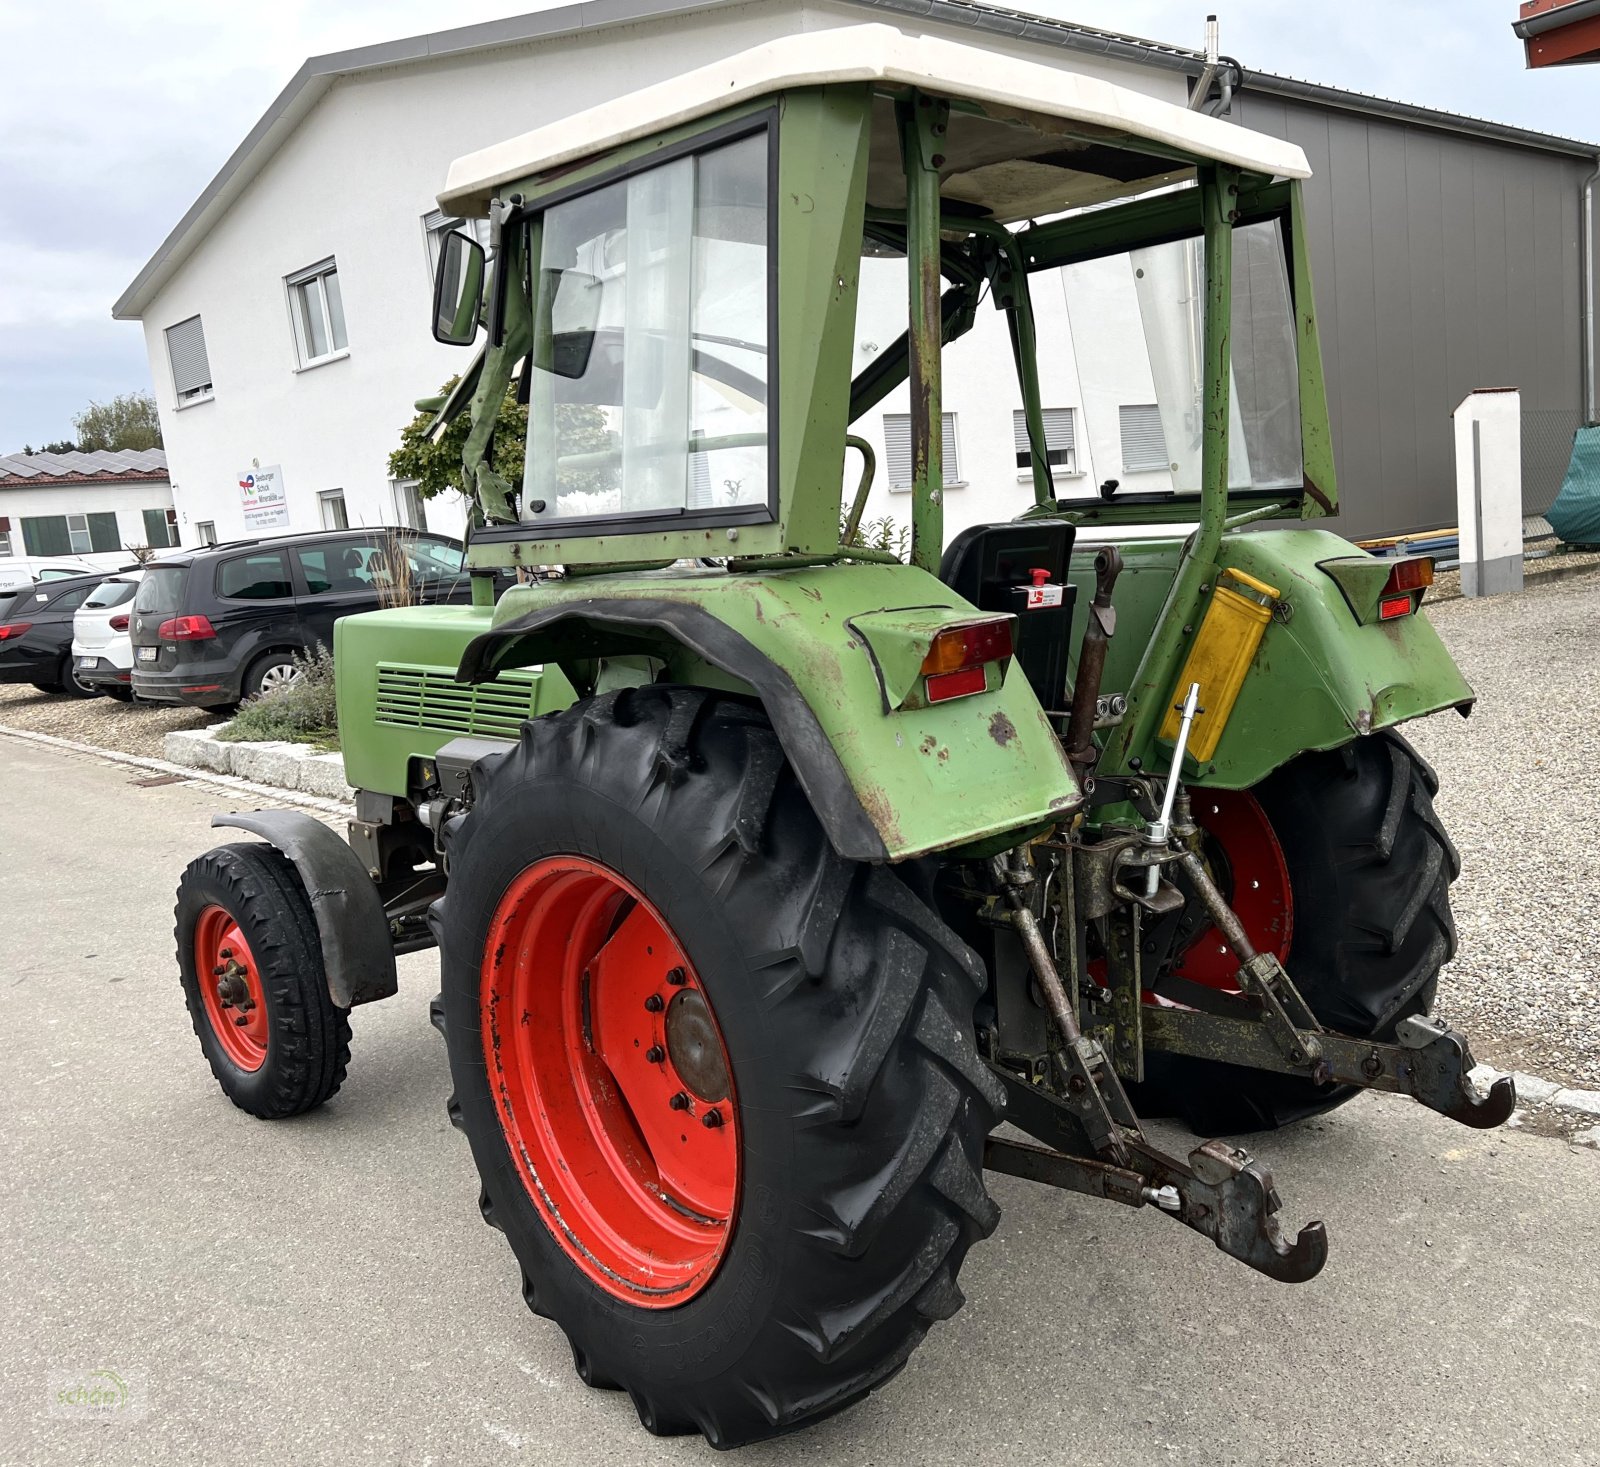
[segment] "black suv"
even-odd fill
[[[166,556],[149,564],[134,601],[130,632],[134,650],[133,689],[139,698],[207,707],[230,706],[299,675],[293,657],[334,645],[333,624],[338,617],[394,604],[470,601],[470,585],[459,540],[407,529],[376,528],[308,533],[229,543]]]
[[[71,651],[74,613],[110,572],[88,575],[52,578],[0,592],[0,683],[26,682],[43,691],[81,697],[94,697],[106,690],[79,681]]]

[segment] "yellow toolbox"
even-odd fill
[[[1202,764],[1212,757],[1228,720],[1249,667],[1281,594],[1277,589],[1235,568],[1222,570],[1211,602],[1175,687],[1182,690],[1197,682],[1200,687],[1199,706],[1188,744],[1188,755]],[[1176,707],[1168,709],[1158,737],[1168,742],[1176,741],[1180,720]]]

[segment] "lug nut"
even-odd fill
[[[659,1064],[665,1059],[665,1052],[661,1046],[657,1045],[652,1045],[646,1052],[644,1057],[650,1064]]]
[[[689,1100],[687,1094],[681,1091],[674,1094],[669,1101],[670,1108],[676,1111],[681,1111],[687,1109],[689,1105]]]
[[[666,976],[667,983],[673,986],[684,986],[687,982],[687,975],[685,969],[681,967],[673,967]]]
[[[721,1112],[716,1109],[712,1109],[703,1115],[702,1122],[705,1127],[714,1129],[722,1126],[723,1120]]]
[[[249,1021],[247,1016],[241,1014],[234,1021],[235,1025],[239,1027],[243,1027],[247,1025]]]
[[[213,968],[212,973],[212,977],[220,977],[224,975],[227,970],[226,965],[220,964]]]
[[[662,998],[659,994],[651,994],[645,1000],[644,1006],[646,1010],[653,1013],[661,1011],[664,1007],[664,1002]]]

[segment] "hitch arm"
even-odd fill
[[[1323,1083],[1340,1084],[1410,1096],[1429,1108],[1475,1129],[1491,1129],[1507,1120],[1515,1107],[1515,1084],[1508,1076],[1497,1079],[1485,1097],[1480,1097],[1468,1076],[1475,1064],[1465,1038],[1440,1021],[1415,1015],[1399,1022],[1395,1044],[1362,1040],[1324,1030],[1302,1034],[1304,1062],[1294,1062],[1262,1018],[1235,1017],[1186,1009],[1151,1007],[1142,1016],[1145,1043],[1152,1048],[1288,1074],[1304,1074]]]

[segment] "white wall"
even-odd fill
[[[471,353],[434,344],[428,330],[431,281],[421,221],[455,156],[780,35],[862,22],[861,9],[760,2],[509,48],[460,59],[408,64],[338,81],[146,308],[143,319],[183,542],[194,544],[198,522],[213,521],[220,539],[244,534],[236,478],[251,465],[281,465],[294,531],[319,527],[319,492],[342,489],[351,525],[394,523],[397,517],[385,462],[420,398],[468,363]],[[1030,488],[1016,479],[1010,410],[1019,405],[1003,318],[985,306],[973,334],[951,350],[947,407],[956,411],[967,487],[949,494],[948,528],[1014,513],[1028,502]],[[332,254],[338,262],[349,355],[299,371],[283,277]],[[212,398],[177,407],[163,331],[196,313],[202,316],[214,386]],[[1182,76],[1061,51],[1060,64],[1181,101]],[[1046,406],[1073,406],[1070,350],[1050,368]],[[465,520],[461,501],[428,505],[429,526],[454,534]],[[1039,50],[962,30],[928,27],[999,51],[1040,59]],[[1041,322],[1064,340],[1063,312],[1041,302]],[[872,514],[896,512],[880,486]],[[882,410],[905,410],[903,391]]]
[[[74,483],[39,486],[25,484],[0,486],[0,515],[9,518],[12,560],[27,556],[21,525],[22,518],[115,512],[122,549],[112,552],[73,554],[66,558],[82,560],[101,569],[114,569],[129,564],[133,559],[126,547],[146,544],[142,510],[173,508],[173,497],[166,481],[117,482],[113,483]],[[0,570],[7,564],[7,558],[0,555]]]

